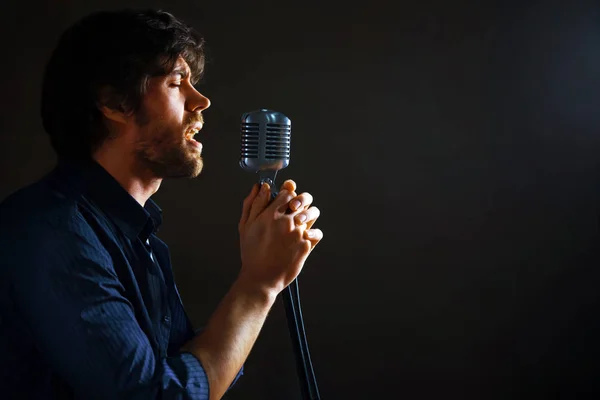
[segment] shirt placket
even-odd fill
[[[160,302],[161,316],[159,321],[156,321],[155,329],[159,340],[160,352],[163,357],[167,355],[167,351],[171,328],[171,312],[167,296],[166,282],[160,267],[150,244],[149,239],[145,240],[144,244],[149,256],[151,262],[152,268],[151,274],[157,279],[158,293],[153,292],[155,295],[160,297]]]

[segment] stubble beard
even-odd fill
[[[159,123],[152,127],[150,127],[147,119],[142,116],[138,121],[139,126],[145,126],[149,129],[144,133],[143,137],[139,138],[135,145],[135,156],[140,164],[147,169],[155,176],[161,178],[195,178],[200,174],[203,168],[203,160],[199,152],[189,145],[183,135],[183,132],[173,131],[167,127]]]

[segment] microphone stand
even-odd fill
[[[302,397],[303,400],[320,400],[320,396],[309,352],[303,320],[299,292],[298,278],[297,278],[283,290],[283,299],[289,331],[292,342],[296,363],[296,369],[299,380]],[[267,170],[260,172],[259,184],[268,183],[272,189],[271,199],[274,199],[278,193],[274,185],[277,170]]]
[[[296,361],[296,367],[303,399],[310,400],[320,400],[320,397],[313,369],[305,333],[300,302],[298,280],[297,278],[289,285],[284,289],[283,298],[290,335],[293,343]]]

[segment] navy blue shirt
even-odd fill
[[[207,377],[200,361],[190,353],[178,351],[195,334],[183,307],[173,276],[168,247],[155,235],[162,221],[160,208],[149,198],[144,208],[109,174],[97,162],[63,162],[39,181],[14,193],[0,204],[0,397],[24,399],[208,399],[209,389]],[[243,367],[234,381],[243,373]]]

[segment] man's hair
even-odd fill
[[[67,29],[62,35],[47,64],[43,80],[41,102],[41,115],[44,128],[49,135],[51,144],[60,159],[87,159],[110,135],[99,109],[101,105],[127,112],[137,113],[150,77],[164,75],[171,72],[180,55],[190,66],[192,83],[197,83],[204,69],[204,40],[192,29],[167,12],[150,10],[139,11],[131,10],[97,12],[82,19]]]

